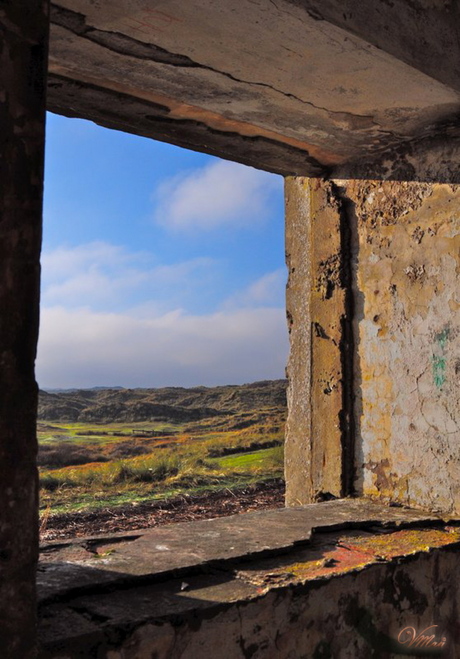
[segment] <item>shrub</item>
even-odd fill
[[[40,476],[40,486],[47,491],[52,492],[56,491],[63,483],[62,483],[61,479],[58,478],[49,474],[45,474],[47,475]]]
[[[49,468],[53,467],[57,468],[62,467],[87,464],[93,462],[103,462],[107,461],[107,457],[102,454],[99,449],[91,446],[87,447],[67,441],[52,445],[40,445],[38,455],[38,465]]]
[[[160,482],[165,480],[169,477],[177,475],[179,472],[181,464],[179,459],[174,456],[163,456],[158,459],[152,460],[146,460],[141,462],[121,463],[113,482]]]

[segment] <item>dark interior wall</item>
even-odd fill
[[[44,145],[45,87],[47,53],[48,9],[46,0],[29,0],[3,3],[0,10],[0,68],[3,85],[0,91],[0,390],[0,653],[3,658],[25,659],[34,656],[35,602],[35,575],[38,547],[36,441],[35,425],[37,397],[34,368],[38,330],[40,257]]]

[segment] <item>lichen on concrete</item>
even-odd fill
[[[458,566],[459,527],[445,525],[438,521],[435,529],[426,524],[421,513],[364,502],[343,501],[306,507],[301,514],[307,519],[321,518],[325,525],[315,533],[308,544],[295,544],[284,552],[215,562],[206,568],[163,579],[158,574],[117,587],[120,574],[108,568],[107,573],[111,581],[80,593],[62,583],[59,595],[42,604],[40,630],[41,646],[40,659],[85,659],[90,656],[106,659],[195,659],[212,656],[234,659],[257,659],[311,657],[321,658],[366,659],[370,656],[389,657],[404,654],[401,631],[408,628],[421,632],[432,624],[436,625],[436,638],[445,639],[446,658],[454,658],[458,640],[457,610],[460,603],[458,590],[450,575]],[[334,522],[354,505],[367,520],[352,529],[337,529]],[[371,520],[390,519],[404,527],[375,525]],[[193,524],[189,524],[189,538],[193,543]],[[284,510],[285,518],[292,518],[293,510]],[[95,567],[85,567],[89,578]],[[158,528],[144,533],[154,537]],[[140,558],[134,552],[132,558],[134,563]],[[126,544],[129,551],[137,541]]]

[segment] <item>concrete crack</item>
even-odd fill
[[[364,129],[374,126],[379,128],[379,133],[394,135],[389,131],[382,131],[372,115],[363,115],[342,111],[332,110],[304,99],[292,93],[285,91],[265,82],[248,80],[237,77],[230,72],[217,69],[211,66],[196,62],[187,56],[178,53],[174,53],[154,44],[142,42],[119,32],[104,31],[88,26],[84,15],[53,4],[51,10],[51,23],[68,30],[80,38],[86,39],[118,54],[137,59],[150,61],[177,68],[193,68],[211,72],[225,77],[237,83],[266,88],[285,97],[296,101],[324,113],[330,118],[336,117],[337,121],[361,122]]]
[[[281,13],[282,13],[282,11],[275,2],[274,0],[269,0],[269,1],[275,8],[275,9]]]

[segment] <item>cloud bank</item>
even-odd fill
[[[256,379],[271,379],[283,377],[287,354],[287,334],[284,308],[237,309],[198,316],[176,311],[148,318],[134,317],[130,314],[95,312],[87,308],[69,309],[57,306],[42,309],[40,345],[37,367],[37,377],[41,388],[61,387],[66,388],[104,385],[134,387],[214,385],[218,384],[250,382]]]
[[[196,313],[197,298],[205,294],[206,287],[215,285],[216,261],[203,257],[170,264],[159,263],[148,252],[135,252],[104,242],[94,242],[74,247],[62,247],[44,252],[41,321],[37,368],[37,378],[41,388],[63,388],[105,386],[136,387],[214,385],[283,377],[287,354],[287,335],[284,305],[285,271],[280,269],[257,278],[242,290],[221,300],[209,313]]]
[[[176,230],[201,229],[210,230],[226,226],[243,226],[248,223],[260,222],[269,213],[272,194],[279,194],[282,189],[282,179],[262,171],[231,162],[218,161],[185,175],[181,174],[160,184],[154,196],[157,206],[155,216],[156,222],[165,227]]]
[[[157,308],[179,303],[189,291],[190,286],[198,287],[206,282],[215,268],[216,261],[208,257],[199,257],[176,263],[160,264],[149,252],[131,252],[122,247],[101,241],[71,247],[61,246],[53,250],[45,251],[42,257],[42,303],[45,307],[60,306],[67,308],[87,307],[100,311],[119,310],[120,308],[133,306],[133,300],[155,299]]]

